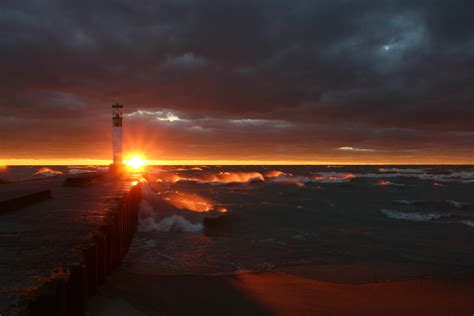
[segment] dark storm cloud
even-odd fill
[[[94,135],[108,116],[108,105],[115,99],[127,104],[127,111],[168,111],[179,114],[183,122],[163,121],[151,126],[161,130],[184,124],[186,128],[173,133],[184,134],[181,141],[201,139],[224,143],[228,140],[264,144],[277,132],[282,144],[318,151],[347,146],[384,150],[384,146],[398,149],[431,146],[433,137],[444,142],[439,146],[457,147],[462,152],[471,146],[474,128],[474,20],[470,14],[474,9],[473,1],[325,1],[237,0],[207,1],[175,0],[145,1],[4,1],[0,5],[0,66],[3,78],[0,87],[0,113],[5,124],[1,134],[15,133],[26,141],[33,130],[49,132],[44,126],[44,118],[66,122],[93,117],[87,124],[64,123],[64,133],[72,142],[78,133]],[[250,119],[244,127],[235,122]],[[140,120],[147,124],[149,116]]]

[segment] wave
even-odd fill
[[[162,172],[155,173],[157,176],[157,182],[171,183],[184,182],[193,182],[199,184],[205,184],[218,185],[232,183],[248,183],[256,181],[292,184],[302,187],[307,183],[315,182],[316,183],[343,183],[351,181],[358,176],[352,173],[336,172],[319,172],[316,174],[305,176],[298,176],[278,170],[272,170],[264,174],[257,172],[224,172],[196,175],[185,175],[169,172]]]
[[[474,172],[460,171],[462,172],[455,172],[448,174],[422,174],[418,175],[418,178],[425,180],[429,180],[441,182],[449,182],[470,183],[474,183]]]
[[[316,183],[331,184],[344,183],[349,182],[356,178],[355,174],[348,173],[326,172],[322,172],[311,176],[294,176],[290,174],[283,173],[271,178],[267,178],[267,181],[275,183],[292,184],[301,187],[308,183]]]
[[[434,212],[429,213],[411,212],[403,212],[394,210],[382,209],[381,211],[386,217],[399,220],[404,220],[418,222],[427,222],[440,219],[444,217],[451,217],[451,213],[432,213]],[[474,221],[469,219],[470,220],[454,221],[449,223],[461,223],[470,227],[474,227]],[[412,204],[420,201],[413,201],[399,200],[394,202],[406,204]]]
[[[218,218],[228,211],[226,208],[217,206],[211,201],[194,193],[186,193],[178,191],[163,191],[158,193],[154,192],[148,182],[145,179],[142,183],[142,200],[139,207],[139,218],[138,231],[143,232],[157,231],[166,232],[176,231],[187,232],[196,232],[202,230],[204,226],[200,223],[193,223],[182,215],[189,216],[195,220],[203,220],[205,215],[214,218]],[[197,213],[202,213],[204,216],[196,216]]]
[[[410,168],[379,168],[378,171],[382,173],[411,173],[409,174],[416,173],[422,173],[426,172],[426,169]]]
[[[382,180],[378,180],[375,184],[379,186],[396,186],[401,187],[405,186],[405,184],[401,184],[392,182],[388,180],[380,179]]]
[[[143,232],[159,231],[164,232],[176,231],[187,232],[194,232],[199,231],[203,229],[203,225],[198,223],[194,224],[189,221],[182,216],[178,215],[173,215],[157,220],[157,218],[160,214],[145,200],[142,200],[139,207],[139,216],[138,231]],[[144,193],[148,194],[149,192]]]
[[[445,182],[474,183],[474,172],[470,171],[460,171],[456,172],[448,171],[444,171],[443,173],[432,171],[428,169],[400,168],[380,168],[377,172],[359,173],[341,172],[333,171],[319,172],[306,175],[294,175],[278,169],[268,171],[264,173],[258,172],[233,172],[229,171],[213,172],[186,173],[175,172],[178,170],[186,171],[186,169],[168,170],[157,170],[150,172],[157,177],[157,182],[168,183],[189,182],[200,184],[221,185],[231,183],[250,183],[255,181],[291,184],[301,187],[308,183],[336,184],[349,182],[358,179],[370,178],[379,179],[384,182],[375,183],[379,185],[404,186],[404,184],[394,183],[389,179],[394,178],[413,178],[423,180],[434,181],[434,185]]]
[[[139,224],[138,229],[139,232],[149,232],[153,231],[168,232],[195,232],[203,230],[203,225],[199,223],[194,224],[189,221],[182,216],[178,215],[172,215],[172,216],[164,218],[157,223],[153,217],[147,217],[139,220]]]
[[[449,218],[449,214],[431,213],[408,212],[403,212],[394,210],[382,209],[381,212],[386,216],[393,219],[402,220],[421,222],[431,221],[434,220],[439,219],[442,217],[448,216]]]
[[[474,227],[474,221],[472,220],[465,220],[463,221],[462,222],[462,223],[470,227]]]
[[[95,170],[88,169],[82,168],[72,168],[74,169],[69,169],[68,172],[70,174],[82,174],[95,172]]]
[[[273,170],[266,173],[265,174],[265,178],[275,178],[283,176],[290,176],[292,175],[279,170]]]
[[[177,173],[166,171],[161,171],[152,173],[157,176],[157,182],[161,182],[176,183],[182,181],[186,181],[195,182],[199,184],[215,184],[242,183],[246,183],[254,181],[265,181],[264,176],[259,172],[222,172],[205,174],[189,176],[177,174]]]
[[[401,204],[417,206],[424,206],[428,205],[446,208],[447,207],[453,207],[459,209],[463,209],[465,208],[470,204],[453,200],[437,201],[412,200],[393,200],[393,202]]]
[[[61,171],[55,170],[47,167],[43,167],[39,169],[34,173],[37,175],[42,175],[47,177],[51,177],[61,175],[64,173]]]
[[[448,174],[436,174],[427,172],[420,169],[402,169],[392,168],[386,169],[382,168],[378,170],[382,173],[358,173],[354,175],[358,178],[396,178],[400,177],[409,178],[417,178],[421,180],[426,180],[442,182],[474,183],[474,172],[464,171],[457,172],[453,172]]]
[[[358,177],[356,175],[352,173],[330,172],[320,172],[313,176],[314,180],[318,182],[327,183],[339,183],[348,182]]]
[[[357,178],[388,178],[407,177],[414,177],[417,175],[411,174],[391,173],[382,173],[378,174],[374,173],[357,173],[355,174]]]
[[[293,176],[283,173],[275,177],[269,179],[267,180],[274,183],[291,184],[295,185],[299,187],[303,187],[306,183],[311,182],[312,179],[307,177]]]
[[[204,176],[203,179],[197,181],[217,184],[222,183],[242,183],[254,181],[265,181],[264,177],[261,173],[257,172],[220,172],[216,174],[209,174]]]
[[[189,193],[177,191],[174,191],[170,193],[164,194],[164,199],[174,206],[179,209],[185,209],[190,211],[199,212],[206,212],[215,211],[223,213],[227,212],[227,209],[223,207],[217,207],[214,202],[199,195],[195,193]]]

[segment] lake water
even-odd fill
[[[474,166],[181,166],[149,167],[142,181],[144,199],[140,207],[139,231],[125,260],[125,268],[143,270],[155,274],[231,274],[246,271],[263,271],[267,270],[315,266],[362,263],[367,266],[389,267],[379,278],[428,277],[437,274],[457,273],[474,268]],[[0,178],[12,181],[86,172],[103,171],[103,167],[62,167],[50,166],[46,167],[10,167],[1,171]],[[401,273],[392,273],[388,270],[396,270]]]

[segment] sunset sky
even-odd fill
[[[474,1],[315,1],[247,0],[69,1],[35,1],[1,0],[0,8],[0,164],[110,163],[112,149],[111,105],[116,101],[124,104],[124,144],[126,153],[140,153],[148,159],[165,163],[474,163]]]

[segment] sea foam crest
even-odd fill
[[[415,174],[419,173],[423,173],[426,171],[423,169],[405,168],[379,168],[379,172],[384,173],[415,173]]]
[[[163,219],[157,223],[153,217],[147,217],[139,220],[139,225],[138,230],[141,232],[149,232],[153,231],[170,232],[195,232],[203,230],[203,225],[199,223],[195,224],[191,223],[182,216],[178,215],[171,215],[173,216],[163,218]]]
[[[404,212],[393,210],[386,209],[382,209],[381,212],[386,216],[389,218],[400,220],[404,220],[420,222],[430,221],[433,220],[438,219],[444,216],[450,216],[437,213],[430,213],[408,212]]]
[[[413,200],[393,200],[393,202],[401,204],[410,205],[425,204],[427,203],[434,204],[446,207],[446,206],[450,206],[458,209],[462,209],[469,205],[468,203],[461,202],[453,200],[437,201],[433,201]]]
[[[474,221],[472,220],[465,220],[463,221],[462,222],[462,223],[470,227],[474,227]]]
[[[174,215],[158,220],[159,214],[147,201],[153,201],[155,195],[148,183],[144,180],[142,187],[142,194],[145,199],[140,202],[139,211],[138,232],[145,232],[157,231],[166,232],[176,231],[185,232],[195,232],[203,229],[203,225],[199,223],[194,224],[192,223],[182,216],[178,215]]]

